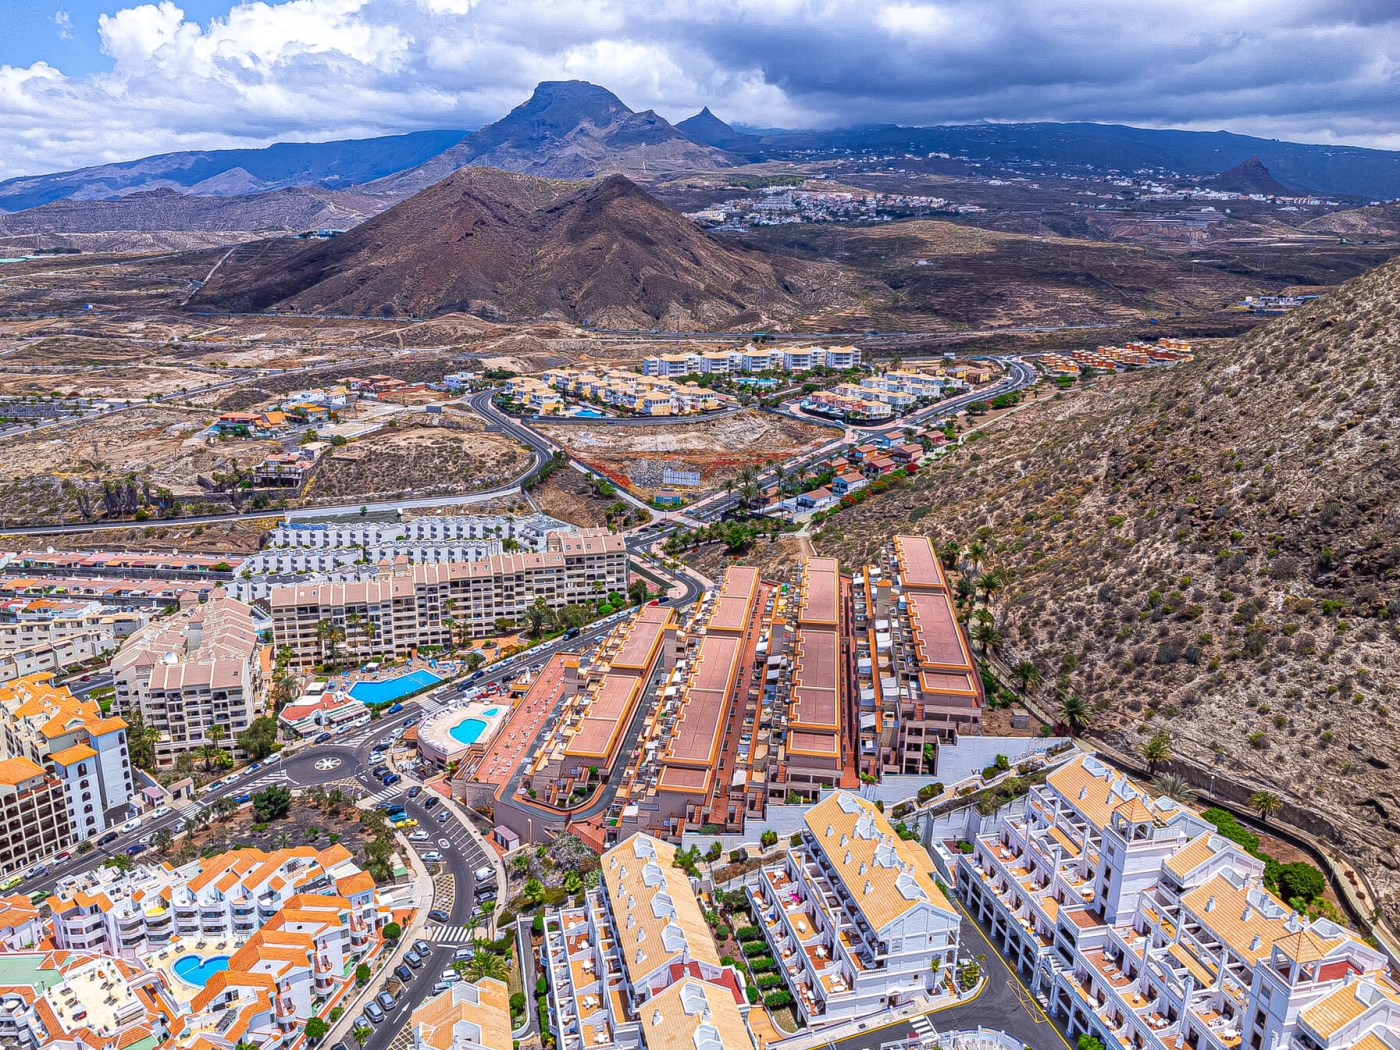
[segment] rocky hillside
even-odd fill
[[[1400,532],[1397,395],[1400,372],[1400,261],[1345,284],[1334,294],[1170,371],[1097,380],[1090,389],[1061,393],[1046,385],[1031,403],[922,475],[914,486],[854,508],[831,521],[818,548],[853,562],[901,527],[986,550],[984,566],[1010,576],[991,602],[1001,632],[1000,663],[1034,660],[1044,677],[1042,702],[1051,707],[1057,683],[1093,703],[1093,733],[1126,752],[1163,729],[1171,735],[1178,756],[1236,782],[1279,795],[1299,822],[1334,836],[1379,892],[1391,928],[1400,928],[1400,714],[1395,693],[1400,683]],[[979,572],[964,553],[962,566],[971,577]]]
[[[468,167],[343,235],[291,251],[241,253],[229,259],[190,305],[244,311],[275,309],[309,313],[428,317],[457,310],[494,320],[545,318],[591,322],[598,327],[751,326],[778,321],[850,299],[852,282],[837,268],[729,247],[711,238],[620,175],[584,184],[540,179],[492,169]]]

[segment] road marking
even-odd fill
[[[439,926],[431,925],[426,928],[424,938],[439,944],[459,944],[474,940],[474,931],[465,926]]]

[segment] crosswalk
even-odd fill
[[[381,790],[370,796],[369,801],[371,805],[376,805],[381,802],[393,799],[402,799],[407,789],[416,783],[405,778],[400,784],[392,785]]]
[[[469,942],[474,939],[474,932],[465,926],[450,926],[430,925],[426,927],[424,936],[427,940],[440,944],[457,944]]]
[[[918,1015],[909,1019],[909,1024],[921,1041],[927,1041],[935,1038],[936,1031],[926,1015]]]

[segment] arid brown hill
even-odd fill
[[[191,305],[250,312],[274,308],[310,313],[425,317],[455,311],[501,320],[549,317],[604,326],[746,326],[789,317],[840,301],[849,282],[839,269],[726,246],[714,240],[620,175],[582,184],[545,180],[470,166],[339,237],[287,253],[264,251],[250,245],[233,254]]]
[[[1209,188],[1230,192],[1249,194],[1288,195],[1294,193],[1274,178],[1257,155],[1250,157],[1241,163],[1204,181]]]
[[[608,90],[583,80],[539,83],[531,97],[500,120],[464,137],[460,142],[418,166],[371,183],[368,189],[402,197],[420,190],[465,165],[486,166],[548,178],[585,179],[615,173],[727,167],[735,162],[731,156],[682,132],[653,111],[634,112]]]
[[[834,518],[823,551],[854,562],[896,529],[915,528],[939,539],[986,547],[985,567],[1015,574],[991,603],[1004,639],[996,656],[1007,666],[1032,659],[1045,678],[1040,701],[1052,707],[1056,677],[1097,706],[1093,731],[1127,752],[1159,731],[1169,732],[1178,757],[1249,790],[1269,790],[1295,808],[1282,815],[1332,831],[1381,893],[1383,911],[1393,926],[1400,917],[1400,716],[1395,693],[1400,684],[1400,479],[1397,386],[1400,374],[1400,262],[1392,262],[1231,344],[1209,349],[1196,362],[1158,373],[1098,380],[1092,389],[1061,395],[1051,385],[1030,406],[921,475],[918,483]]]

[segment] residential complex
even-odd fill
[[[116,646],[119,637],[134,627],[135,616],[119,616],[105,610],[101,602],[93,599],[35,598],[23,597],[0,602],[0,683],[45,671],[56,671],[97,658]]]
[[[138,867],[130,872],[100,867],[62,881],[44,906],[52,918],[52,930],[28,928],[29,943],[53,950],[6,960],[5,974],[11,978],[22,968],[31,984],[0,990],[0,1037],[8,1022],[20,1026],[38,1021],[33,1046],[64,1045],[62,1032],[74,1032],[74,1047],[165,1046],[187,1050],[292,1044],[311,1017],[324,1015],[352,991],[355,966],[383,949],[382,929],[392,920],[404,918],[379,896],[371,877],[356,866],[345,846],[304,847],[266,852],[255,849],[233,850],[174,868],[167,864]],[[44,977],[49,967],[62,971],[54,980]],[[13,990],[23,1003],[7,1002]]]
[[[17,874],[29,865],[70,845],[75,839],[69,815],[69,807],[64,782],[31,759],[19,756],[0,759],[0,819],[7,831],[0,841],[0,873]]]
[[[1122,368],[1167,364],[1194,360],[1191,344],[1183,340],[1162,338],[1155,344],[1132,342],[1123,347],[1099,346],[1094,351],[1074,350],[1063,353],[1047,353],[1039,355],[1038,360],[1042,367],[1053,374],[1064,375],[1078,375],[1083,367],[1088,367],[1106,371],[1116,371]]]
[[[785,737],[780,719],[774,739],[781,776],[774,778],[806,799],[814,800],[822,789],[840,784],[847,750],[848,703],[851,668],[849,589],[840,575],[838,562],[832,558],[809,558],[803,563],[791,668],[791,683]]]
[[[624,538],[598,530],[582,530],[576,534],[549,533],[544,551],[495,555],[476,561],[411,565],[381,563],[376,578],[344,583],[322,583],[273,588],[270,595],[274,645],[291,649],[294,666],[307,667],[329,658],[332,648],[356,660],[386,655],[405,656],[426,645],[451,646],[455,634],[482,638],[494,632],[497,618],[518,619],[539,598],[552,608],[594,600],[599,593],[626,590],[628,557]],[[339,633],[336,641],[322,625],[330,625]]]
[[[537,413],[547,415],[564,413],[566,397],[584,400],[646,416],[682,415],[718,409],[734,403],[733,398],[694,383],[678,384],[667,378],[617,369],[595,371],[572,368],[558,368],[541,373],[539,377],[517,377],[506,382],[502,389],[508,396]]]
[[[932,540],[921,536],[895,536],[877,564],[864,567],[855,580],[853,619],[856,630],[862,772],[915,774],[928,771],[939,741],[954,742],[961,733],[979,734],[984,700],[982,684]]]
[[[147,726],[160,731],[155,746],[158,766],[172,766],[179,755],[216,741],[209,731],[216,725],[222,727],[224,739],[230,741],[251,724],[258,708],[265,666],[270,655],[259,641],[249,606],[216,590],[204,604],[188,604],[172,617],[151,623],[128,638],[112,662],[117,711],[139,710]]]
[[[744,374],[771,371],[801,372],[817,367],[847,370],[861,366],[861,351],[854,346],[834,347],[797,347],[781,349],[761,349],[750,344],[741,350],[727,350],[698,353],[677,353],[644,358],[643,375],[662,377],[711,374]]]
[[[72,840],[86,839],[127,818],[135,792],[127,739],[128,724],[123,718],[104,715],[95,701],[75,698],[66,687],[55,686],[49,673],[26,677],[0,686],[0,725],[6,755],[19,757],[42,768],[60,783]]]
[[[585,668],[578,657],[570,657],[565,666],[565,700],[554,723],[526,763],[527,777],[522,780],[522,790],[531,789],[540,803],[563,807],[568,803],[575,788],[585,785],[593,774],[605,782],[623,754],[624,745],[639,710],[651,700],[658,677],[665,678],[677,663],[678,627],[674,611],[667,606],[645,606],[604,638]]]
[[[601,887],[585,892],[582,906],[563,909],[547,917],[544,956],[550,977],[552,1024],[562,1050],[594,1048],[686,1048],[690,1050],[751,1050],[758,1045],[747,1025],[748,1005],[743,978],[733,966],[722,964],[691,881],[684,871],[674,865],[676,846],[644,834],[636,834],[601,854]]]
[[[1264,863],[1221,835],[1203,818],[1167,797],[1152,798],[1143,788],[1092,756],[1078,756],[1050,774],[1044,785],[1032,787],[1025,805],[1005,811],[974,838],[972,854],[958,857],[958,891],[1026,981],[1074,1036],[1088,1031],[1107,1046],[1153,1050],[1381,1049],[1392,1045],[1400,1022],[1400,990],[1386,972],[1387,958],[1350,931],[1325,918],[1307,919],[1263,887]]]
[[[765,864],[747,883],[747,891],[774,959],[780,961],[804,1024],[816,1025],[868,1015],[936,992],[950,976],[959,948],[959,915],[930,876],[931,861],[920,845],[900,839],[879,808],[849,791],[836,791],[806,812],[797,844],[787,849],[778,864]]]

